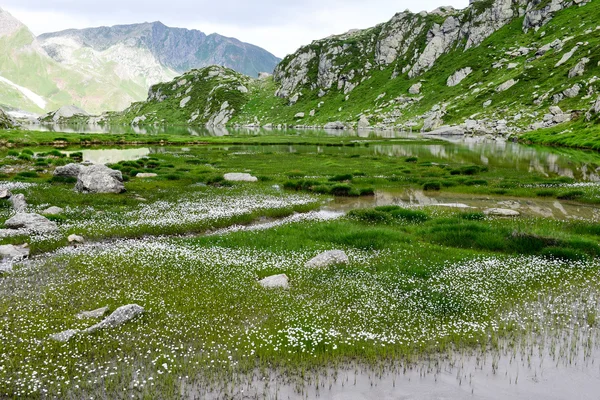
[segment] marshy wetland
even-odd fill
[[[600,155],[593,152],[527,146],[499,141],[450,141],[419,137],[335,136],[313,131],[264,132],[256,134],[231,132],[226,136],[84,134],[47,132],[1,133],[0,188],[26,196],[27,212],[38,213],[54,205],[63,211],[46,217],[57,224],[56,231],[40,234],[23,229],[0,229],[0,244],[28,245],[29,259],[5,265],[0,287],[0,397],[17,398],[360,398],[416,396],[423,398],[562,398],[575,390],[569,382],[580,382],[585,393],[596,393],[600,385],[598,346],[600,294]],[[74,189],[77,179],[53,176],[55,168],[71,163],[105,163],[122,174],[126,192],[118,194],[80,193]],[[83,330],[100,319],[76,317],[80,312],[107,306],[111,312],[128,303],[143,306],[144,313],[123,325],[73,337],[64,343],[49,336],[72,329]],[[324,268],[307,268],[307,261],[328,250],[343,250],[349,261]],[[287,288],[264,288],[258,281],[282,273],[290,280]],[[256,182],[230,182],[223,177],[229,173],[251,173]],[[5,221],[15,214],[9,201],[0,199],[0,220]],[[81,235],[86,243],[69,244],[69,235]]]

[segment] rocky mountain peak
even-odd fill
[[[0,8],[0,37],[9,36],[15,33],[21,29],[25,27],[21,22],[14,17],[8,12]]]

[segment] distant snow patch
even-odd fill
[[[45,109],[47,102],[43,98],[32,91],[24,87],[20,86],[9,80],[1,76],[0,77],[0,81],[16,89],[22,93],[26,97],[40,108]]]

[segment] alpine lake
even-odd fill
[[[357,132],[173,129],[104,129],[86,133],[81,127],[47,127],[41,130],[2,133],[0,188],[26,196],[28,213],[39,213],[53,205],[63,212],[46,217],[59,225],[56,232],[40,234],[21,229],[0,229],[1,245],[28,245],[29,258],[18,262],[4,262],[0,288],[0,398],[98,398],[297,399],[310,398],[359,399],[387,398],[462,399],[592,398],[600,389],[599,347],[600,317],[600,153],[533,146],[486,138],[438,138],[403,132]],[[76,180],[53,176],[54,168],[71,163],[104,164],[123,173],[125,194],[81,194],[74,189]],[[131,303],[145,308],[142,315],[122,325],[56,342],[50,336],[70,329],[83,330],[100,320],[76,317],[83,311],[107,307],[111,311]],[[349,262],[311,269],[306,262],[328,250],[343,250]],[[290,280],[287,288],[264,288],[258,281],[282,273]],[[226,173],[249,173],[257,182],[231,182],[224,179]],[[1,223],[15,215],[9,200],[0,200]],[[71,234],[83,236],[85,243],[69,244]]]

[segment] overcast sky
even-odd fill
[[[450,5],[461,9],[468,5],[468,0],[422,0],[417,2],[410,0],[303,0],[299,1],[279,0],[256,0],[252,1],[212,0],[4,0],[1,6],[23,22],[36,34],[68,29],[159,21],[169,26],[201,30],[206,33],[217,33],[261,46],[279,57],[293,52],[302,45],[309,43],[313,40],[359,28],[366,28],[388,20],[396,13],[408,9],[414,12],[429,11],[443,5]]]

